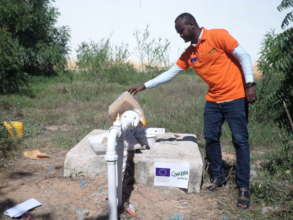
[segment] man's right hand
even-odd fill
[[[256,100],[256,84],[254,83],[247,83],[246,86],[246,99],[248,103],[254,103]]]
[[[144,84],[140,85],[138,85],[129,89],[128,90],[129,93],[133,95],[137,94],[137,93],[146,89],[146,86],[145,88]]]

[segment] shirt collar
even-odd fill
[[[190,44],[194,47],[195,47],[202,41],[206,39],[206,35],[205,32],[206,32],[204,28],[202,26],[200,34],[198,38],[198,40],[196,44]]]

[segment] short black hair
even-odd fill
[[[186,12],[181,14],[175,19],[175,23],[176,23],[180,20],[184,20],[188,22],[189,24],[198,26],[198,25],[194,17],[194,16],[189,13]]]

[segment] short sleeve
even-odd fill
[[[190,57],[191,51],[189,46],[182,54],[178,60],[176,61],[176,65],[182,69],[185,70],[189,68],[189,64],[188,61]]]
[[[227,30],[223,29],[216,29],[218,30],[214,30],[213,39],[214,43],[215,43],[217,48],[223,49],[225,52],[230,53],[239,45],[238,41],[231,35],[230,34]]]

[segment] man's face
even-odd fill
[[[180,36],[185,42],[194,41],[195,39],[195,33],[194,26],[190,24],[183,20],[180,20],[175,23],[175,28],[177,32]]]

